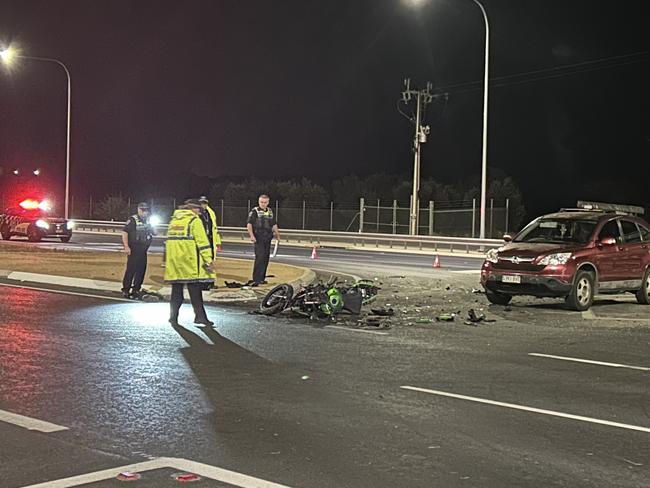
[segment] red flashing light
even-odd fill
[[[32,199],[25,199],[19,204],[23,209],[28,210],[34,210],[38,208],[39,208],[40,203],[36,200]]]

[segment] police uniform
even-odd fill
[[[147,264],[147,252],[152,240],[154,234],[154,230],[150,223],[148,217],[142,217],[138,214],[133,214],[127,221],[122,231],[128,235],[128,245],[131,251],[128,257],[126,269],[124,274],[122,290],[125,296],[129,296],[138,298],[141,292],[141,287],[144,280]],[[138,205],[138,209],[149,210],[148,204],[142,203]]]
[[[198,199],[201,204],[206,204],[206,207],[202,209],[201,218],[209,241],[212,247],[213,259],[216,255],[216,251],[220,250],[221,240],[217,226],[216,215],[212,208],[209,205],[209,200],[203,196]]]
[[[214,283],[215,275],[210,266],[213,260],[211,247],[201,219],[191,208],[201,209],[200,203],[194,200],[187,200],[186,207],[175,211],[169,224],[165,247],[165,265],[164,280],[172,285],[172,289],[170,305],[170,323],[178,326],[178,314],[183,301],[183,288],[187,286],[195,316],[195,323],[207,325],[214,325],[208,319],[203,303],[202,292],[205,284]]]
[[[253,282],[257,283],[261,283],[265,281],[270,255],[271,242],[273,237],[273,228],[276,224],[275,218],[272,210],[268,206],[266,210],[256,207],[251,210],[248,217],[247,224],[251,224],[256,241],[254,245],[255,253],[255,261],[253,271]]]

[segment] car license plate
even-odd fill
[[[515,275],[503,275],[502,278],[502,282],[507,283],[511,283],[520,284],[521,282],[521,276]]]

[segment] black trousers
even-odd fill
[[[128,256],[126,268],[123,279],[123,283],[122,290],[126,292],[130,291],[135,292],[139,292],[142,286],[144,280],[147,264],[147,254],[148,246],[143,246],[134,245],[130,247],[132,253]]]
[[[259,283],[265,280],[270,256],[270,252],[272,237],[256,237],[257,240],[254,245],[255,255],[255,261],[253,271],[253,281]]]
[[[185,284],[181,283],[172,283],[172,288],[170,304],[170,320],[177,321],[180,308],[183,302],[183,294],[184,286],[187,286],[191,302],[195,315],[195,321],[207,321],[207,315],[204,306],[202,292],[204,285],[201,283],[189,283]]]

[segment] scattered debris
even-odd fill
[[[435,317],[436,322],[437,321],[452,322],[455,320],[456,314],[452,313],[444,313]]]
[[[310,379],[310,376],[306,375],[304,375],[300,378],[303,380],[307,380]]]
[[[392,308],[387,308],[383,307],[381,308],[375,308],[371,309],[371,313],[374,315],[381,316],[393,316],[394,314],[394,309]]]
[[[472,288],[471,293],[476,294],[484,294],[485,292],[484,290],[475,288]]]
[[[225,284],[227,288],[242,288],[246,285],[245,284],[234,281],[225,281]]]

